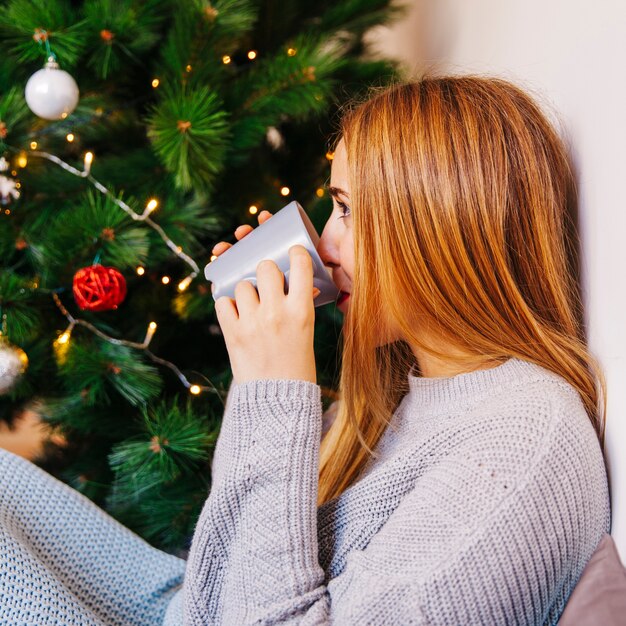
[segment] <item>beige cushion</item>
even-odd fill
[[[614,540],[609,534],[604,534],[595,551],[585,567],[577,584],[572,592],[559,621],[559,626],[616,626],[626,624],[626,569],[620,560]]]

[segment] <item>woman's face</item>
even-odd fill
[[[352,219],[350,212],[350,191],[348,179],[347,156],[343,139],[341,139],[336,148],[331,166],[331,175],[329,191],[333,199],[333,210],[322,232],[317,250],[320,257],[326,266],[332,269],[332,278],[337,287],[343,292],[337,302],[337,307],[345,314],[349,304],[350,294],[352,290],[352,284],[354,265],[354,253]]]

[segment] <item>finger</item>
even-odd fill
[[[248,280],[241,280],[236,284],[234,292],[235,298],[235,302],[238,312],[239,317],[248,316],[254,313],[259,304],[259,295],[253,283]]]
[[[290,265],[289,288],[288,298],[298,302],[310,302],[313,286],[313,264],[310,254],[304,246],[297,244],[289,248]]]
[[[267,303],[285,297],[285,281],[283,273],[275,262],[268,259],[259,262],[256,267],[257,287],[260,303]]]
[[[240,225],[234,232],[235,236],[238,240],[241,239],[251,232],[251,231],[255,229],[250,225]]]
[[[213,247],[212,252],[215,255],[219,255],[226,251],[228,249],[234,245],[227,242],[219,242]]]
[[[265,210],[259,214],[258,218],[259,224],[261,224],[268,220],[272,215],[269,211]]]
[[[235,300],[227,296],[222,296],[215,301],[214,308],[220,325],[223,329],[229,325],[233,321],[238,319],[238,312],[235,304]]]

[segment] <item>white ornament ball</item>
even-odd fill
[[[52,120],[64,119],[75,109],[79,98],[79,89],[73,77],[65,71],[60,69],[58,63],[50,59],[44,67],[33,74],[29,79],[25,88],[25,99],[32,112],[43,119]]]
[[[17,380],[24,372],[28,365],[28,358],[25,352],[20,348],[11,344],[7,341],[0,340],[0,395],[5,393],[11,389],[15,384]]]

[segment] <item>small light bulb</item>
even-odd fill
[[[92,152],[87,152],[85,155],[84,160],[85,164],[90,165],[92,164],[94,156]]]
[[[255,59],[257,55],[257,52],[254,50],[250,50],[247,54],[248,58],[251,60]]]
[[[21,188],[21,183],[19,182],[18,181],[15,185],[16,188],[19,189]]]
[[[295,49],[291,47],[287,49],[287,54],[290,56],[294,56],[296,53],[296,49]]]
[[[218,258],[217,255],[212,255],[210,258],[210,262],[211,262]]]
[[[182,292],[183,291],[185,291],[188,287],[192,280],[192,276],[188,276],[182,280],[178,285],[178,290]]]
[[[151,83],[151,84],[153,88],[157,88],[159,86],[160,82],[158,78],[154,78]]]
[[[289,195],[290,191],[289,187],[283,186],[280,190],[281,195],[285,196]]]
[[[316,191],[316,195],[321,198],[322,197],[324,196],[324,189],[320,187]]]
[[[146,211],[149,213],[153,212],[157,207],[158,206],[158,202],[156,199],[152,198],[153,199],[150,199],[146,206]]]
[[[330,151],[329,150],[326,154],[326,158],[329,160],[332,160],[334,157],[334,152]]]
[[[62,120],[63,119],[66,119],[68,114],[65,112],[64,111],[61,115]]]
[[[189,389],[190,393],[194,395],[199,395],[201,391],[201,390],[200,386],[196,385],[192,385]]]
[[[10,209],[5,209],[5,213],[6,215],[10,215],[11,212]]]
[[[251,205],[249,208],[249,213],[253,215],[257,213],[258,211],[258,207],[255,205]]]
[[[155,333],[157,328],[157,324],[153,321],[149,324],[144,341],[144,345],[147,346],[149,345]]]
[[[223,65],[224,64],[229,64],[231,61],[231,57],[228,55],[224,55],[222,58]]]
[[[68,133],[66,136],[66,140],[71,143],[72,142],[74,141],[75,137],[76,136],[72,133]]]
[[[168,276],[163,276],[161,280],[161,282],[165,285],[169,284],[170,280],[170,277]]]
[[[145,268],[141,266],[138,266],[136,269],[136,273],[140,276],[144,275],[145,273]]]
[[[69,341],[70,337],[70,333],[67,329],[58,337],[57,342],[59,344],[65,344]]]
[[[36,141],[32,141],[30,144],[30,148],[33,150],[36,150],[38,146],[37,142]]]
[[[192,67],[189,63],[186,67],[186,70],[188,73],[192,71]]]
[[[17,159],[17,163],[18,167],[23,168],[27,166],[28,161],[27,157],[25,153],[23,153],[19,155]]]

